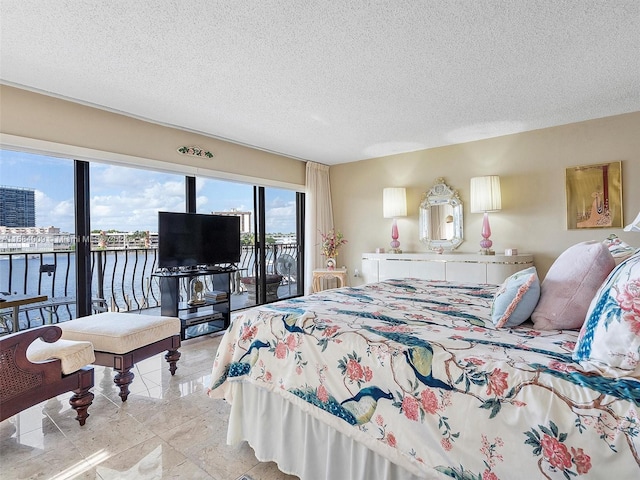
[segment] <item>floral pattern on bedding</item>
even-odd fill
[[[230,384],[245,381],[276,392],[346,434],[393,461],[430,477],[472,478],[477,479],[607,477],[613,464],[618,478],[640,478],[640,381],[636,378],[607,378],[583,371],[570,357],[578,335],[573,331],[538,331],[526,326],[497,330],[491,322],[491,303],[497,286],[450,283],[405,279],[327,291],[252,309],[236,314],[216,353],[209,396],[228,399]]]

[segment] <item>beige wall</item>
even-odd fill
[[[0,128],[2,145],[6,148],[15,148],[65,156],[70,155],[77,159],[92,160],[101,160],[125,164],[133,164],[156,169],[201,176],[206,176],[303,190],[305,181],[305,162],[189,132],[143,121],[122,115],[0,84]],[[215,154],[213,159],[180,155],[176,150],[179,146],[198,146]]]
[[[349,267],[351,284],[358,284],[361,280],[352,276],[355,269],[361,269],[360,254],[380,247],[389,248],[391,220],[382,218],[382,188],[390,186],[407,186],[409,216],[399,220],[401,246],[405,252],[425,252],[418,239],[418,209],[422,194],[440,177],[458,191],[464,204],[464,242],[457,251],[474,252],[478,250],[482,214],[469,214],[469,179],[474,176],[496,174],[502,177],[503,211],[491,214],[492,238],[496,252],[511,247],[533,254],[540,273],[544,275],[553,261],[565,248],[580,241],[604,238],[613,231],[629,243],[640,247],[640,235],[616,229],[567,230],[565,207],[565,167],[622,160],[623,176],[623,206],[625,221],[631,221],[640,209],[640,112],[480,141],[333,166],[330,171],[335,223],[349,241],[340,253],[339,264]],[[145,166],[149,168],[303,190],[305,178],[305,162],[239,145],[11,87],[0,85],[0,139],[3,146],[63,155],[71,155],[75,158]],[[197,145],[216,154],[214,159],[189,157],[178,154],[175,149],[182,145]]]
[[[533,255],[540,274],[544,276],[555,258],[566,248],[580,241],[601,240],[612,232],[634,246],[640,246],[640,234],[624,232],[620,229],[566,230],[565,168],[578,165],[622,161],[623,179],[623,213],[626,224],[634,219],[640,209],[640,112],[468,143],[334,166],[330,170],[335,225],[349,241],[340,253],[339,264],[349,268],[351,286],[362,282],[353,276],[354,269],[361,268],[360,253],[374,251],[376,247],[389,248],[391,220],[382,218],[382,191],[384,187],[400,186],[407,187],[409,216],[398,221],[401,246],[404,252],[422,252],[427,251],[418,239],[418,210],[422,194],[440,177],[458,191],[464,204],[464,241],[457,251],[476,252],[479,248],[482,214],[469,213],[469,185],[471,177],[493,174],[500,175],[503,198],[503,210],[490,215],[494,249],[499,252],[511,247]]]

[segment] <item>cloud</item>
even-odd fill
[[[51,226],[59,227],[61,231],[70,232],[74,232],[74,201],[68,199],[57,201],[51,198],[45,193],[40,190],[35,190],[34,195],[36,215],[36,226],[46,227]]]
[[[90,164],[90,201],[91,229],[130,231],[141,230],[157,231],[157,211],[185,212],[185,180],[183,175],[158,172],[150,170],[95,163]],[[16,173],[5,180],[17,186],[35,189],[36,213],[36,226],[55,226],[66,232],[74,232],[73,165],[72,160],[21,153],[10,152],[3,150],[0,156],[0,164],[5,172]],[[253,185],[200,177],[196,177],[196,203],[198,212],[253,211]],[[296,222],[295,192],[271,188],[267,188],[266,227],[268,233],[294,233]],[[21,169],[7,168],[13,164],[19,164]]]

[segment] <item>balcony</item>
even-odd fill
[[[75,252],[71,251],[44,251],[36,253],[0,253],[0,295],[15,294],[47,295],[47,301],[21,307],[19,317],[19,330],[31,328],[45,324],[57,323],[76,318]],[[157,268],[157,248],[128,248],[124,249],[96,249],[91,251],[92,305],[94,312],[110,311],[119,312],[148,312],[158,310],[161,305],[158,280],[151,275]],[[277,289],[277,298],[285,298],[297,295],[297,282],[295,264],[298,259],[297,244],[267,244],[266,259],[266,274],[280,274],[282,278]],[[240,278],[253,276],[255,271],[254,246],[243,246],[241,260],[236,266],[238,270],[232,281],[231,309],[236,310],[254,305]],[[0,336],[12,332],[12,309],[0,309]],[[186,282],[181,288],[181,295],[188,298]]]

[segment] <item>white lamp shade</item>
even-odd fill
[[[501,210],[501,199],[500,180],[499,176],[491,175],[493,176],[484,176],[471,178],[470,190],[471,200],[470,208],[472,213],[481,213]]]
[[[403,217],[407,215],[406,196],[406,189],[401,187],[383,188],[383,214],[384,218],[388,218]]]
[[[624,231],[631,232],[640,232],[640,213],[638,213],[637,217],[628,225],[624,228]]]

